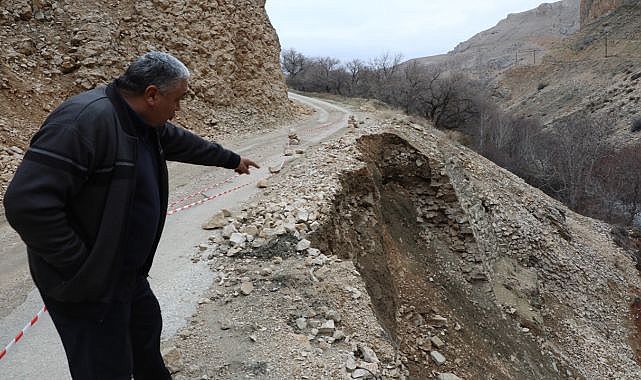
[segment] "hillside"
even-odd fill
[[[279,41],[264,8],[264,0],[220,1],[215,2],[167,0],[140,1],[52,0],[1,0],[0,6],[0,80],[0,161],[3,165],[0,182],[8,180],[30,137],[48,113],[67,96],[108,82],[121,73],[132,59],[148,50],[164,50],[172,53],[184,61],[192,72],[191,91],[177,122],[210,138],[252,131],[270,124],[291,112],[279,63]]]
[[[538,118],[545,124],[550,124],[558,120],[576,115],[590,115],[595,118],[605,118],[618,127],[616,137],[624,141],[630,139],[629,127],[632,119],[639,114],[638,103],[641,98],[640,73],[638,62],[641,57],[638,50],[641,46],[641,5],[637,4],[631,5],[624,5],[593,22],[586,25],[580,31],[549,51],[547,56],[538,65],[515,68],[506,72],[495,83],[497,99],[504,107],[519,115]]]
[[[472,76],[485,79],[495,77],[497,73],[504,69],[517,65],[530,64],[536,56],[538,60],[557,42],[579,30],[579,0],[564,0],[554,3],[541,5],[535,9],[528,11],[509,15],[494,27],[479,33],[468,40],[459,44],[450,52],[445,55],[422,58],[415,60],[422,64],[439,63],[446,63],[455,69],[464,70]]]

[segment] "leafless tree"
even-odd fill
[[[299,73],[301,73],[305,68],[307,61],[306,57],[301,53],[292,48],[284,50],[281,55],[281,65],[284,72],[288,80],[294,81]]]

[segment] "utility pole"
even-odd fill
[[[515,55],[515,66],[518,66],[518,50],[517,48]]]
[[[536,49],[534,49],[532,50],[533,56],[533,64],[536,65]]]
[[[608,58],[608,35],[606,31],[605,36],[605,58]]]

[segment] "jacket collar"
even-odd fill
[[[135,136],[137,135],[136,130],[134,126],[134,122],[128,110],[129,106],[116,88],[115,81],[107,85],[105,92],[107,96],[110,100],[116,112],[121,125],[124,131],[130,135]]]

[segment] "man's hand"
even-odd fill
[[[241,157],[241,158],[240,162],[238,166],[235,170],[238,174],[250,174],[250,172],[249,168],[251,167],[260,168],[255,162],[247,158]]]

